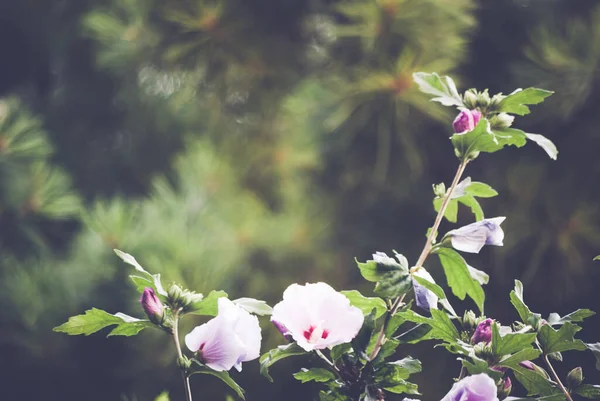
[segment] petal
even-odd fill
[[[475,231],[467,234],[462,234],[458,233],[452,234],[451,239],[452,247],[460,251],[472,253],[478,253],[482,249],[486,242],[487,236],[485,232],[479,232]]]
[[[452,198],[450,199],[455,199],[465,195],[466,191],[466,188],[470,186],[472,182],[470,177],[467,177],[458,184],[456,186],[452,194]]]
[[[233,334],[233,327],[229,321],[218,317],[212,320],[216,320],[218,324],[214,337],[209,341],[205,343],[204,347],[200,351],[201,361],[211,368],[217,371],[229,370],[238,363],[240,356],[246,353],[244,344],[237,335]]]
[[[240,363],[258,358],[260,354],[261,337],[261,329],[257,317],[252,315],[248,312],[228,299],[223,297],[218,299],[218,305],[219,315],[228,320],[232,327],[232,331],[231,336],[236,336],[243,345],[246,351],[239,355],[237,362]],[[235,368],[241,371],[241,366]]]

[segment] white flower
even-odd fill
[[[320,282],[303,286],[296,284],[290,285],[283,294],[283,300],[274,306],[271,320],[279,327],[284,327],[287,332],[301,347],[307,351],[322,349],[351,341],[357,334],[363,324],[364,318],[362,311],[350,305],[349,299],[327,284]]]
[[[434,293],[423,286],[413,279],[413,286],[415,297],[416,305],[421,308],[429,312],[431,308],[437,309],[438,297]],[[430,275],[428,271],[421,267],[414,272],[413,275],[419,277],[428,281],[435,284],[434,278]]]
[[[185,337],[186,345],[190,351],[197,352],[200,360],[214,371],[226,371],[234,367],[240,372],[242,368],[240,363],[258,358],[260,354],[261,332],[257,317],[252,315],[226,298],[218,298],[218,315],[206,323],[195,328]]]
[[[495,218],[487,219],[464,226],[458,229],[449,231],[446,235],[451,241],[452,247],[460,251],[474,253],[478,253],[484,245],[503,246],[504,233],[500,226],[506,217],[497,217]]]

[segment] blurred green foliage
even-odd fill
[[[290,282],[327,281],[340,290],[362,286],[352,258],[364,260],[373,252],[395,249],[415,259],[424,240],[420,235],[433,218],[431,183],[450,180],[456,162],[448,139],[452,116],[417,92],[410,78],[414,70],[452,73],[461,87],[490,87],[492,93],[520,86],[540,86],[557,92],[532,118],[523,118],[527,130],[549,136],[561,150],[558,161],[550,164],[540,149],[478,158],[471,178],[489,183],[501,194],[487,205],[490,215],[507,215],[505,247],[476,258],[476,266],[491,275],[486,313],[506,321],[514,318],[506,297],[515,277],[524,281],[534,310],[567,312],[577,307],[598,308],[594,284],[600,277],[590,261],[600,247],[600,224],[597,151],[600,145],[597,123],[600,6],[590,0],[500,0],[494,1],[346,0],[174,0],[68,0],[41,2],[12,0],[0,4],[0,193],[0,349],[4,400],[153,399],[166,388],[175,400],[182,395],[173,354],[159,334],[145,333],[138,339],[68,338],[51,332],[52,327],[94,305],[113,312],[142,313],[123,267],[112,251],[116,247],[134,255],[150,269],[201,292],[222,287],[234,297],[253,296],[274,303]],[[258,366],[249,366],[239,380],[251,399],[305,400],[313,391],[295,384],[293,363],[283,364],[271,386],[258,377]],[[428,347],[419,351],[428,378],[459,365]],[[203,398],[224,399],[222,386],[195,377],[192,385],[203,389]],[[427,393],[443,395],[451,383],[436,381]],[[264,330],[269,346],[283,341],[273,329]],[[578,362],[591,377],[594,361],[583,359]],[[437,279],[442,266],[429,267]]]

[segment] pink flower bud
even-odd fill
[[[535,371],[535,365],[530,361],[521,361],[523,362],[519,362],[519,365],[525,368],[530,370]]]
[[[140,301],[145,312],[149,318],[152,322],[157,323],[162,319],[164,308],[161,302],[156,295],[152,288],[146,287],[143,292],[141,296]]]
[[[465,133],[473,130],[479,122],[481,118],[481,112],[476,109],[471,110],[464,110],[459,113],[455,119],[453,123],[453,128],[455,133]]]
[[[472,337],[472,342],[475,344],[483,342],[487,344],[491,342],[492,336],[492,328],[493,320],[488,318],[479,323]]]

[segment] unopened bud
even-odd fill
[[[499,113],[499,114],[492,116],[489,121],[490,121],[490,126],[492,130],[495,129],[500,129],[507,128],[511,126],[513,122],[515,117],[510,115],[506,113]]]
[[[480,343],[475,344],[473,349],[476,356],[480,358],[488,361],[493,359],[494,357],[491,347],[485,343],[484,342],[480,342]]]
[[[486,344],[490,343],[492,338],[492,328],[493,320],[488,318],[480,322],[476,328],[471,340],[473,344],[477,344],[482,342]]]
[[[470,330],[474,329],[477,325],[477,318],[475,314],[472,310],[468,310],[464,312],[463,318],[462,325],[464,329],[469,330]]]
[[[472,131],[476,127],[479,122],[481,118],[481,112],[476,109],[471,110],[462,110],[457,116],[453,122],[453,129],[455,133],[464,133]]]
[[[511,392],[512,388],[512,383],[510,377],[507,377],[502,379],[497,387],[498,391],[497,394],[499,399],[501,400],[509,396]]]
[[[583,375],[582,368],[580,367],[576,367],[569,372],[567,376],[567,383],[569,387],[569,388],[573,389],[578,387],[583,381]]]
[[[175,284],[172,284],[169,289],[167,293],[169,301],[172,305],[177,305],[181,299],[182,293],[182,288]]]
[[[144,289],[140,299],[140,302],[146,314],[151,321],[156,324],[161,324],[164,314],[164,307],[152,288],[148,287]]]
[[[487,109],[490,104],[491,100],[489,95],[487,89],[485,91],[478,94],[476,102],[476,106],[480,108]]]
[[[439,183],[441,184],[434,184],[433,187],[433,191],[436,196],[442,198],[446,193],[446,188],[444,183]]]
[[[464,93],[463,100],[464,105],[469,109],[473,109],[476,107],[477,97],[477,93],[475,89],[469,89]]]

